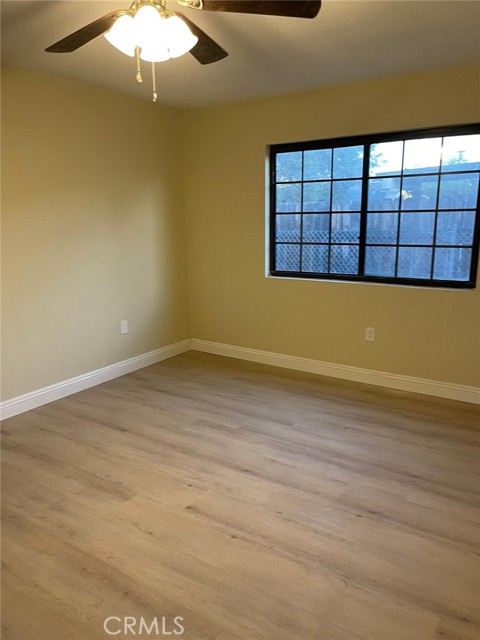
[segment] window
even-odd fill
[[[473,288],[475,284],[480,232],[479,199],[480,155],[480,124],[271,146],[270,153],[270,274],[276,276],[393,283],[410,285]]]

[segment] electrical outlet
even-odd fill
[[[365,340],[368,341],[375,341],[375,328],[373,327],[366,327],[365,330]]]
[[[120,334],[123,335],[128,333],[128,320],[121,320],[120,323]]]

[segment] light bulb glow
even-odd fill
[[[168,49],[165,45],[165,43],[163,40],[159,40],[154,43],[149,42],[147,45],[140,45],[141,51],[140,58],[145,61],[150,62],[162,62],[167,60],[171,57]]]
[[[134,21],[135,31],[138,46],[147,48],[148,47],[154,46],[161,35],[163,26],[163,20],[158,10],[152,5],[144,5],[136,12]]]
[[[198,37],[194,36],[188,27],[182,19],[176,16],[170,16],[165,21],[165,34],[167,46],[170,53],[170,57],[175,58],[185,54],[193,48],[198,43]]]
[[[133,17],[128,15],[121,15],[115,22],[113,26],[105,35],[106,40],[112,45],[126,55],[132,57],[135,55],[136,42],[135,21]]]
[[[198,39],[190,30],[182,18],[172,15],[163,16],[156,4],[147,4],[140,7],[134,17],[127,15],[122,16],[116,20],[113,27],[104,35],[108,42],[125,54],[131,57],[135,56],[135,50],[138,46],[141,51],[140,56],[142,60],[150,62],[162,62],[172,58],[180,57],[192,49],[198,43]]]

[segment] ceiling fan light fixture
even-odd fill
[[[121,15],[115,22],[112,28],[103,35],[109,43],[127,56],[132,57],[135,55],[136,41],[136,36],[135,21],[133,17],[129,15]]]
[[[159,38],[163,38],[163,31],[164,21],[161,14],[156,5],[151,4],[147,4],[139,7],[135,14],[134,23],[135,32],[136,32],[137,45],[143,47],[148,47],[154,45]]]
[[[169,53],[171,58],[177,58],[189,52],[198,42],[198,37],[193,34],[183,20],[176,16],[170,16],[165,19],[164,24],[164,32]]]
[[[165,25],[165,20],[155,5],[142,5],[136,13],[134,22],[136,43],[140,50],[140,58],[145,61],[150,62],[162,62],[168,60],[170,56],[166,42]]]
[[[106,40],[116,48],[129,57],[133,57],[138,46],[141,51],[140,59],[150,62],[162,62],[172,58],[177,58],[189,52],[198,43],[198,37],[193,34],[185,22],[179,17],[169,14],[154,4],[149,4],[140,6],[134,17],[127,15],[123,15],[116,20],[113,26],[105,35]]]
[[[154,44],[151,43],[145,46],[140,46],[140,56],[141,60],[148,62],[163,62],[169,60],[171,56],[169,51],[166,46],[164,41],[159,41]]]

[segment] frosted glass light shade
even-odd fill
[[[193,48],[198,43],[198,37],[194,36],[183,20],[176,16],[171,16],[166,19],[164,24],[165,28],[165,36],[167,45],[171,58],[175,58],[185,54]]]
[[[136,41],[141,50],[140,57],[143,61],[154,62],[160,62],[168,60],[170,57],[166,42],[165,31],[165,19],[161,17],[159,11],[152,5],[141,6],[135,17]]]
[[[145,61],[152,62],[160,62],[183,55],[192,49],[198,43],[198,38],[194,36],[183,20],[176,16],[165,17],[160,12],[156,5],[149,4],[141,6],[133,17],[129,15],[125,15],[118,18],[111,29],[105,35],[105,39],[122,52],[131,57],[135,55],[136,46],[140,48],[140,58]]]
[[[135,26],[137,43],[141,50],[140,58],[145,61],[152,62],[160,62],[168,60],[170,57],[166,42],[165,26],[166,22],[154,5],[143,5],[137,12],[135,16]]]
[[[135,53],[136,42],[135,21],[133,17],[128,15],[123,15],[116,20],[113,26],[105,35],[107,41],[127,56],[133,57]]]
[[[162,34],[163,20],[159,12],[154,5],[144,5],[139,8],[135,15],[135,28],[138,47],[147,48],[155,45],[157,40],[162,38]]]
[[[162,62],[167,60],[171,57],[168,49],[166,46],[164,39],[160,39],[155,43],[149,43],[146,45],[140,46],[141,49],[140,58],[145,61],[150,62]]]

